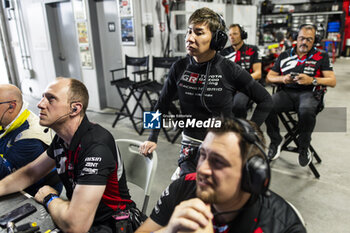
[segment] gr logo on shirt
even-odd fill
[[[191,83],[195,84],[197,83],[200,76],[198,73],[194,73],[187,71],[185,71],[182,76],[181,79],[181,80]]]

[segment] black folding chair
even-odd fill
[[[138,87],[143,84],[149,82],[148,78],[149,68],[149,56],[141,57],[130,57],[125,54],[125,67],[117,69],[109,70],[112,74],[112,78],[111,85],[117,86],[116,87],[119,95],[122,101],[122,106],[120,110],[116,112],[116,117],[112,125],[113,129],[118,121],[124,118],[128,117],[132,123],[133,127],[140,136],[144,130],[142,126],[140,129],[136,126],[142,122],[142,117],[136,117],[135,114],[138,107],[143,113],[144,109],[141,103],[142,98],[142,94],[139,90]],[[136,103],[132,110],[129,109],[128,102],[130,101],[131,97],[135,97]],[[133,76],[133,81],[128,76],[128,67],[134,67],[135,70],[132,72]],[[128,94],[122,92],[122,89],[129,90]],[[119,72],[120,74],[119,79],[115,72]],[[138,95],[135,93],[139,93]],[[121,72],[124,71],[124,73]]]
[[[153,56],[152,59],[152,70],[150,71],[152,74],[152,81],[140,85],[140,89],[142,89],[145,93],[146,97],[148,101],[151,106],[151,109],[154,109],[154,106],[157,100],[157,99],[152,99],[150,95],[151,94],[156,94],[158,98],[161,91],[163,86],[163,84],[157,81],[156,78],[156,68],[158,68],[169,69],[173,63],[180,59],[180,57],[157,57]]]
[[[150,71],[152,74],[152,78],[153,79],[148,82],[143,83],[137,86],[138,89],[142,92],[141,95],[145,95],[151,110],[154,110],[155,105],[158,99],[159,99],[160,93],[163,87],[163,84],[157,81],[156,76],[156,70],[162,68],[167,70],[171,67],[173,63],[180,59],[180,57],[157,57],[153,56],[152,59],[152,70]],[[181,134],[181,130],[179,133],[179,130],[174,130],[177,132],[176,133],[173,138],[171,138],[168,132],[173,129],[168,130],[163,127],[162,129],[168,141],[174,143],[179,135]],[[171,114],[175,115],[179,113],[179,111],[174,104],[173,102],[170,107],[170,110]],[[152,98],[151,95],[156,95],[156,98]],[[167,74],[163,75],[167,77]]]
[[[298,143],[297,138],[299,134],[300,130],[298,123],[297,111],[287,111],[289,112],[284,112],[278,113],[278,116],[286,130],[287,130],[287,134],[284,136],[284,140],[285,140],[281,148],[281,151],[287,151],[297,153],[299,153],[299,147]],[[314,88],[314,92],[317,91],[319,92],[320,103],[318,107],[317,112],[318,113],[322,111],[324,107],[324,95],[326,92],[326,87],[320,87],[320,90],[316,90],[316,88]],[[310,142],[309,148],[308,148],[311,153],[311,156],[316,159],[317,163],[321,163],[322,161],[318,154]],[[316,178],[320,178],[320,175],[313,162],[310,162],[309,167]],[[293,141],[295,145],[295,146],[290,145]],[[273,92],[275,91],[274,89]]]

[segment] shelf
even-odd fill
[[[261,14],[261,16],[269,16],[273,17],[280,16],[284,16],[292,13],[288,12],[279,12],[277,13],[271,13],[265,14]]]
[[[288,28],[288,23],[278,23],[276,24],[271,24],[263,25],[262,27],[263,29],[267,29],[282,28]]]
[[[313,12],[297,13],[292,13],[292,16],[306,16],[321,15],[328,15],[339,14],[343,14],[343,11],[329,11],[327,12]]]

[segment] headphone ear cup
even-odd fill
[[[315,36],[314,46],[315,45],[321,42],[321,36],[317,34]]]
[[[246,163],[243,168],[242,174],[241,185],[242,189],[247,192],[253,194],[265,194],[268,189],[270,180],[270,172],[268,168],[267,161],[259,156],[257,155],[252,156],[254,157],[249,158],[249,159]]]
[[[243,40],[247,39],[248,35],[246,31],[242,30],[241,33],[241,39]]]
[[[210,45],[210,49],[218,51],[223,49],[225,46],[228,39],[228,38],[227,34],[223,31],[221,30],[217,30],[212,38]]]
[[[210,44],[210,49],[215,50],[216,50],[217,46],[217,38],[218,36],[216,31],[215,34],[213,34]]]
[[[292,35],[292,38],[293,40],[297,40],[298,34],[298,33],[299,32],[293,31],[291,35]]]

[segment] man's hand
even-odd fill
[[[187,232],[191,231],[194,232],[199,230],[202,232],[213,232],[212,226],[209,230],[206,226],[211,225],[211,221],[213,217],[213,215],[210,210],[210,205],[205,204],[203,201],[198,198],[194,198],[186,201],[181,202],[175,209],[170,219],[168,224],[165,228],[165,232],[170,233],[183,232]]]
[[[286,74],[288,75],[284,75],[283,78],[283,83],[286,84],[290,84],[295,82],[292,76],[290,75],[292,74]]]
[[[145,141],[141,146],[140,144],[139,150],[140,154],[144,155],[145,156],[149,155],[150,154],[157,148],[157,144],[154,142],[149,141]]]
[[[38,190],[38,191],[35,195],[34,199],[38,202],[42,204],[43,204],[43,200],[48,194],[53,193],[58,195],[58,192],[53,188],[47,185],[44,186]]]
[[[313,78],[305,74],[302,73],[300,74],[299,75],[295,77],[295,82],[296,82],[301,85],[311,85],[313,80]]]

